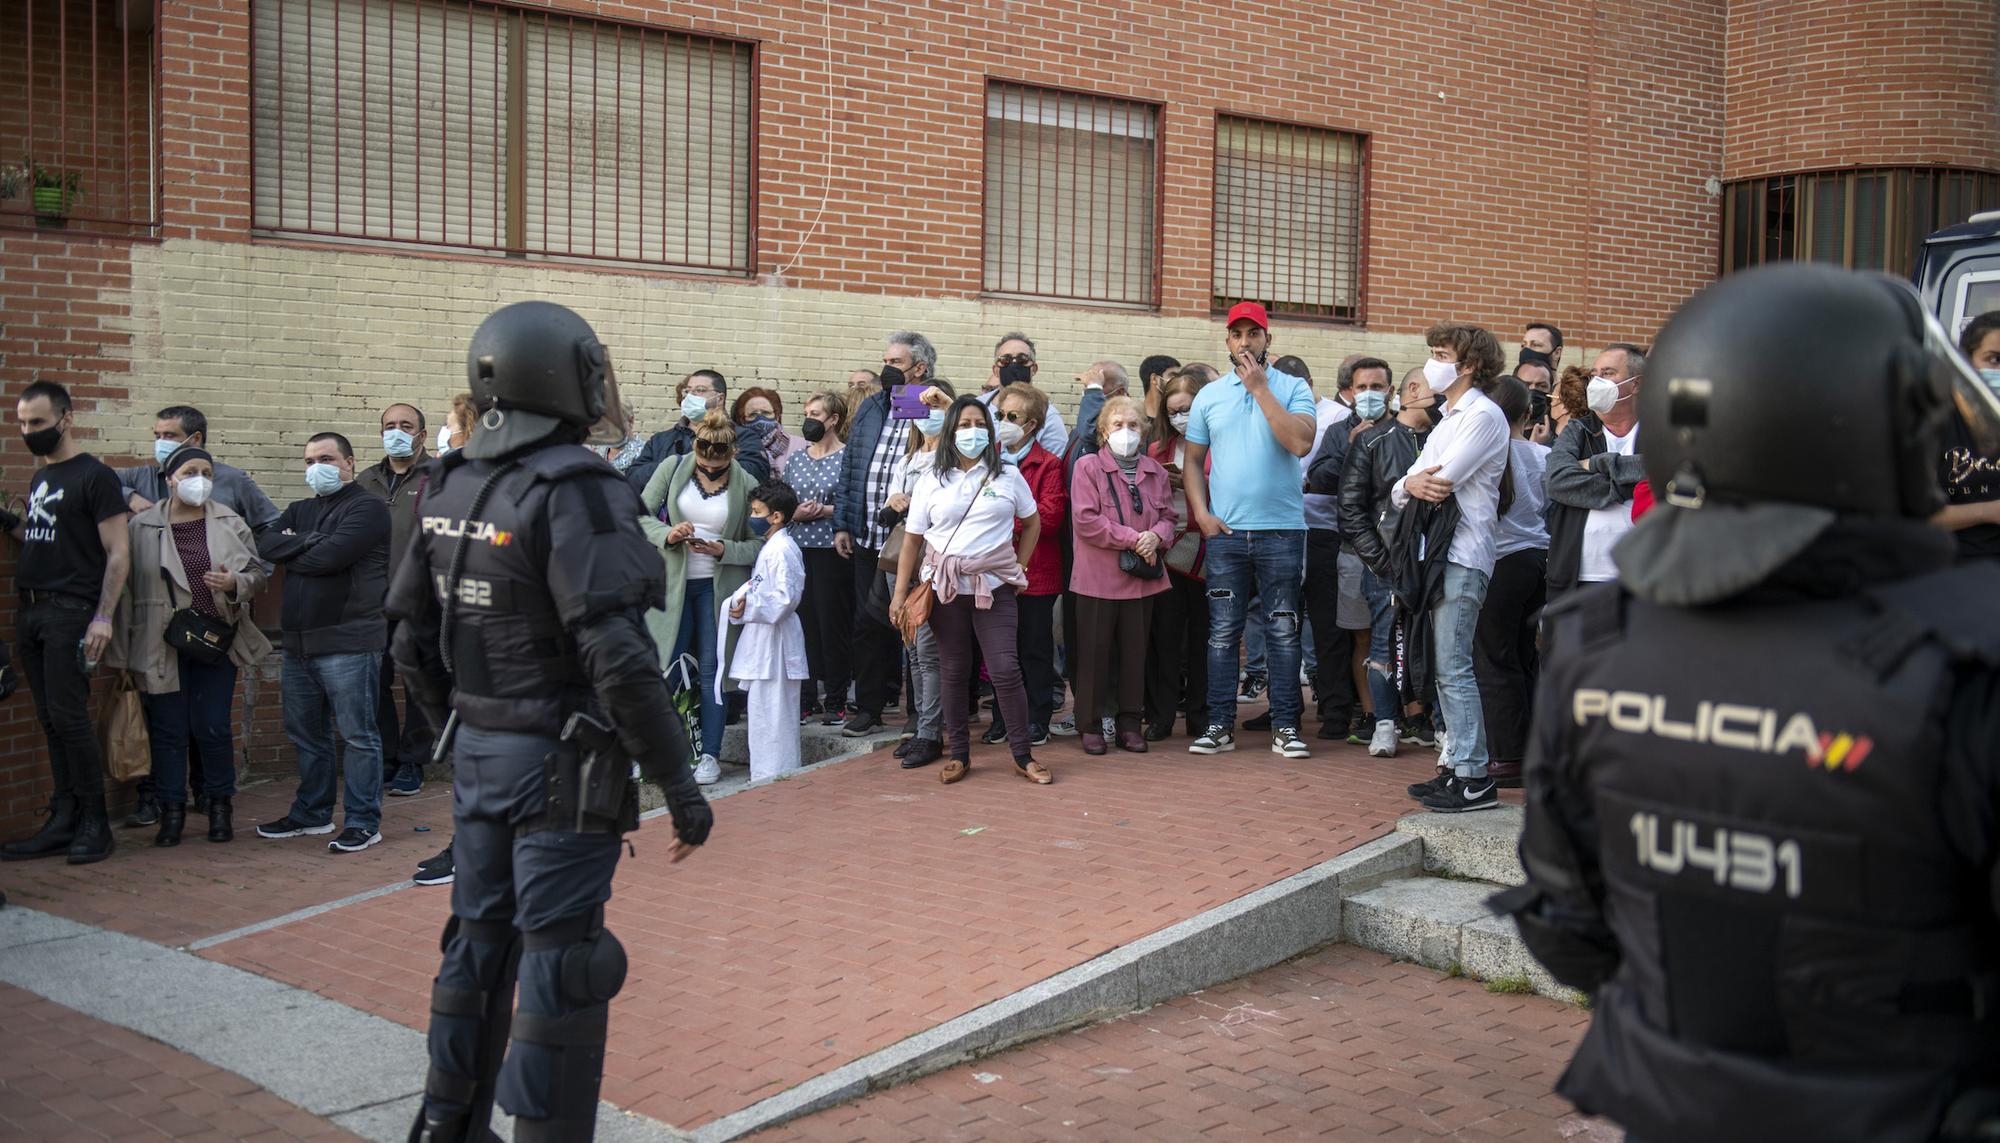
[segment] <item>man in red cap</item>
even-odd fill
[[[1300,657],[1300,592],[1307,536],[1298,460],[1312,449],[1317,428],[1315,399],[1307,381],[1266,366],[1272,338],[1264,306],[1244,301],[1228,311],[1225,348],[1235,369],[1204,386],[1189,410],[1183,474],[1190,515],[1207,540],[1205,568],[1210,605],[1208,729],[1189,748],[1195,754],[1216,754],[1234,750],[1237,666],[1248,601],[1259,597],[1267,626],[1266,652],[1270,682],[1271,750],[1287,758],[1306,758],[1311,753],[1297,732],[1302,704],[1298,677]]]

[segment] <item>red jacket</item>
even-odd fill
[[[1020,474],[1029,487],[1037,503],[1040,528],[1038,543],[1027,568],[1028,585],[1021,594],[1035,596],[1057,595],[1065,589],[1060,541],[1067,523],[1068,495],[1062,459],[1036,443],[1018,465]],[[1023,526],[1017,519],[1015,531],[1017,539]]]

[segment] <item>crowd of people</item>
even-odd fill
[[[1078,735],[1084,753],[1146,752],[1184,727],[1191,753],[1218,756],[1253,732],[1285,759],[1310,758],[1307,737],[1364,746],[1374,758],[1436,748],[1438,771],[1409,792],[1427,810],[1458,813],[1497,805],[1496,788],[1518,782],[1528,740],[1542,608],[1577,585],[1619,579],[1618,543],[1653,502],[1635,447],[1647,351],[1622,342],[1567,367],[1561,328],[1530,321],[1511,373],[1494,332],[1471,324],[1441,323],[1426,332],[1427,359],[1403,371],[1377,356],[1348,356],[1323,384],[1300,357],[1279,355],[1264,307],[1243,302],[1226,315],[1222,368],[1156,354],[1136,368],[1099,360],[1076,373],[1082,399],[1067,422],[1043,388],[1033,338],[1008,333],[976,391],[939,377],[934,343],[909,330],[888,334],[879,364],[810,394],[790,421],[780,394],[700,369],[679,382],[671,425],[598,451],[626,477],[666,568],[666,606],[647,615],[662,669],[679,689],[699,783],[716,782],[725,725],[746,718],[753,780],[797,768],[801,723],[869,737],[901,713],[900,765],[964,781],[980,744],[1004,747],[1017,775],[1040,786],[1056,776],[1033,752],[1053,735]],[[48,745],[54,792],[41,830],[0,847],[0,857],[100,861],[113,850],[101,754],[88,709],[91,676],[100,663],[130,673],[143,707],[152,760],[127,825],[179,845],[191,802],[213,843],[234,838],[236,674],[273,651],[251,604],[283,568],[279,641],[285,730],[298,755],[299,789],[286,815],[255,828],[262,839],[333,834],[335,792],[344,800],[333,852],[352,853],[380,842],[381,797],[419,793],[438,732],[413,705],[398,706],[383,600],[416,531],[478,530],[481,522],[424,516],[425,473],[476,432],[475,411],[462,395],[435,433],[415,402],[381,412],[381,459],[366,465],[340,432],[314,433],[299,457],[307,495],[280,510],[244,471],[223,462],[201,410],[173,405],[153,419],[154,464],[115,470],[79,449],[69,393],[41,380],[20,394],[16,417],[37,467],[23,516],[0,516],[20,544],[18,654]],[[1994,459],[1957,446],[1940,463],[1952,505],[1938,519],[1972,555],[2000,555],[2000,485]],[[1966,327],[1960,348],[1978,369],[2000,374],[2000,315],[1984,315]],[[450,846],[418,868],[426,884],[452,880]],[[1267,703],[1239,723],[1239,704]]]

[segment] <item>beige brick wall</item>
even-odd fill
[[[1220,321],[1049,305],[896,297],[363,251],[334,251],[285,245],[175,240],[134,249],[129,403],[107,402],[94,416],[107,455],[150,455],[151,412],[170,403],[193,403],[208,414],[217,451],[254,474],[280,504],[304,494],[299,459],[306,438],[326,428],[348,433],[365,461],[379,459],[379,411],[394,400],[417,402],[436,423],[465,383],[464,349],[479,320],[502,303],[544,297],[578,309],[613,349],[621,383],[639,408],[644,431],[664,427],[674,414],[673,386],[690,369],[716,367],[737,387],[756,383],[777,389],[786,400],[786,421],[796,422],[804,394],[824,385],[842,386],[852,367],[878,365],[883,335],[896,328],[918,329],[937,343],[942,374],[965,388],[984,378],[996,338],[1018,327],[1037,339],[1044,383],[1070,420],[1078,399],[1074,373],[1095,359],[1115,358],[1134,371],[1142,356],[1161,351],[1185,360],[1222,361]],[[1422,360],[1421,338],[1323,326],[1280,324],[1273,349],[1303,356],[1324,379],[1348,353],[1370,352],[1404,369]]]

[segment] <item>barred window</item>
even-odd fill
[[[1808,260],[1857,269],[1879,270],[1906,277],[1913,271],[1923,238],[1936,230],[1963,222],[1976,212],[2000,207],[2000,174],[1940,168],[1871,168],[1791,174],[1736,182],[1725,188],[1721,256],[1723,273],[1773,261]]]
[[[463,0],[256,0],[253,12],[254,226],[265,232],[669,265],[684,269],[746,273],[751,265],[753,100],[751,45]]]
[[[1216,135],[1213,305],[1218,311],[1244,300],[1262,302],[1272,314],[1354,321],[1361,318],[1362,187],[1364,139],[1358,134],[1223,115],[1218,117]]]
[[[985,157],[984,289],[991,293],[1143,305],[1156,305],[1157,105],[994,82],[987,89]]]

